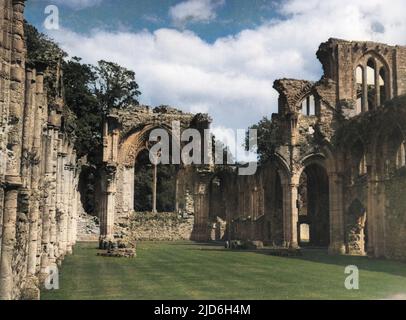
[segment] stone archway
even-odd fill
[[[99,208],[101,224],[101,239],[106,240],[113,240],[117,228],[117,224],[127,220],[134,208],[134,171],[137,158],[142,151],[150,147],[149,142],[150,134],[155,128],[170,136],[168,150],[173,151],[179,151],[181,146],[180,134],[183,130],[193,128],[202,133],[210,125],[210,120],[206,115],[185,113],[168,107],[159,107],[152,110],[148,107],[134,106],[131,110],[114,110],[107,118],[104,125],[103,140],[104,144],[103,157],[104,168],[101,184],[102,193]],[[176,196],[173,207],[177,210],[179,199],[186,197],[179,192],[192,189],[180,187],[177,177],[180,169],[189,174],[188,178],[183,177],[182,182],[193,181],[193,173],[187,170],[178,162],[168,155],[171,165],[177,165],[175,186]],[[174,152],[175,158],[177,154]]]
[[[281,172],[272,166],[268,171],[266,177],[267,182],[264,186],[264,210],[265,214],[264,237],[265,241],[276,246],[282,245],[284,240],[284,204],[283,200],[284,194],[281,175]]]
[[[298,207],[299,211],[298,224],[298,243],[301,245],[307,245],[319,247],[328,247],[330,243],[330,229],[329,178],[326,169],[321,165],[317,163],[309,163],[304,169],[300,176],[298,188]]]

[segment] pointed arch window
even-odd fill
[[[380,59],[374,56],[371,56],[362,58],[360,63],[355,70],[355,83],[356,101],[355,108],[356,114],[376,109],[378,107],[383,105],[390,98],[389,79],[389,74],[384,62]]]
[[[303,99],[303,100],[301,104],[301,110],[303,115],[308,116],[312,116],[316,115],[316,104],[315,97],[312,95],[310,95]]]
[[[403,141],[400,145],[400,146],[397,152],[396,159],[396,168],[398,169],[406,166],[406,141]]]
[[[356,92],[357,96],[356,105],[356,114],[358,114],[362,113],[364,103],[363,86],[364,70],[361,65],[356,68]]]

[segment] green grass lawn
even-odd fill
[[[60,290],[42,291],[42,299],[205,299],[378,299],[389,298],[398,294],[406,295],[406,264],[392,261],[374,260],[365,257],[329,256],[322,251],[306,250],[301,257],[277,257],[259,252],[229,251],[220,246],[187,242],[164,243],[142,242],[138,244],[137,258],[133,259],[98,257],[95,243],[80,243],[75,247],[73,255],[66,258],[60,271]],[[349,265],[357,265],[360,271],[360,290],[350,290],[344,288],[344,268]]]

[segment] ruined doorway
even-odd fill
[[[209,211],[209,220],[212,225],[211,236],[210,235],[211,240],[223,240],[226,235],[226,212],[224,194],[224,182],[220,177],[216,176],[211,180],[209,190],[210,194]]]
[[[154,177],[154,171],[155,169],[149,158],[149,153],[147,149],[143,149],[137,156],[134,168],[134,211],[139,212],[149,212],[153,211],[153,199]],[[177,169],[175,165],[169,164],[165,165],[159,164],[156,169],[156,208],[157,212],[175,212],[176,194],[176,181]]]
[[[265,184],[265,192],[264,194],[265,198],[264,200],[265,204],[264,208],[265,212],[266,223],[265,236],[266,241],[273,245],[282,245],[283,243],[283,191],[281,179],[280,175],[277,170],[272,170],[270,178],[269,183]]]
[[[330,229],[329,206],[329,185],[328,176],[325,168],[318,164],[311,164],[305,168],[300,178],[298,192],[298,207],[299,211],[298,234],[298,243],[302,246],[324,247],[328,247],[330,242]]]

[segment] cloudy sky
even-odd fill
[[[406,0],[280,0],[52,0],[28,0],[26,8],[26,17],[28,21],[55,39],[69,54],[82,57],[86,63],[94,63],[101,59],[114,61],[135,71],[142,93],[141,102],[153,106],[165,104],[174,106],[186,111],[209,113],[214,120],[213,127],[218,136],[227,136],[225,128],[244,128],[277,111],[277,94],[272,87],[274,79],[285,77],[318,80],[321,76],[321,67],[315,56],[319,44],[332,37],[354,40],[371,40],[393,44],[406,45]],[[47,30],[44,26],[46,6],[52,4],[58,6],[60,18],[60,30]]]

